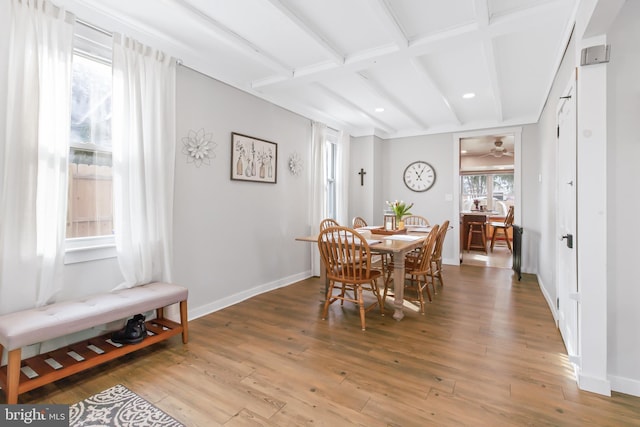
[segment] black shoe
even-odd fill
[[[136,315],[136,317],[129,319],[126,325],[122,330],[114,332],[111,337],[111,340],[116,343],[129,344],[135,344],[141,342],[146,335],[146,328],[144,324],[144,316],[140,315]]]
[[[147,335],[147,331],[145,321],[145,316],[141,314],[138,314],[134,316],[133,320],[140,322],[142,330],[143,336],[145,336]]]

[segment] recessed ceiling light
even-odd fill
[[[375,108],[375,112],[384,112],[384,108],[380,107],[376,107],[378,108]]]
[[[469,151],[466,150],[461,150],[461,154],[465,154]]]
[[[476,96],[475,93],[465,93],[462,97],[465,99],[471,99],[475,97]]]

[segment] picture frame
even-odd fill
[[[270,183],[277,184],[277,144],[273,142],[258,138],[234,132],[232,132],[231,145],[231,180]]]

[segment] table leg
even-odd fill
[[[394,269],[393,273],[394,285],[394,313],[392,317],[399,322],[404,316],[403,310],[404,302],[404,285],[405,267],[404,265],[405,253],[393,254],[397,262],[394,262]]]
[[[323,261],[321,259],[320,266],[320,277],[321,283],[324,283],[325,287],[325,297],[327,293],[329,286],[329,281],[326,272],[326,268]]]

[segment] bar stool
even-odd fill
[[[479,249],[487,253],[486,242],[486,235],[485,222],[476,221],[468,222],[468,228],[467,251],[470,251],[472,249]],[[481,240],[482,244],[477,243],[473,242],[474,235],[480,235],[479,240]]]

